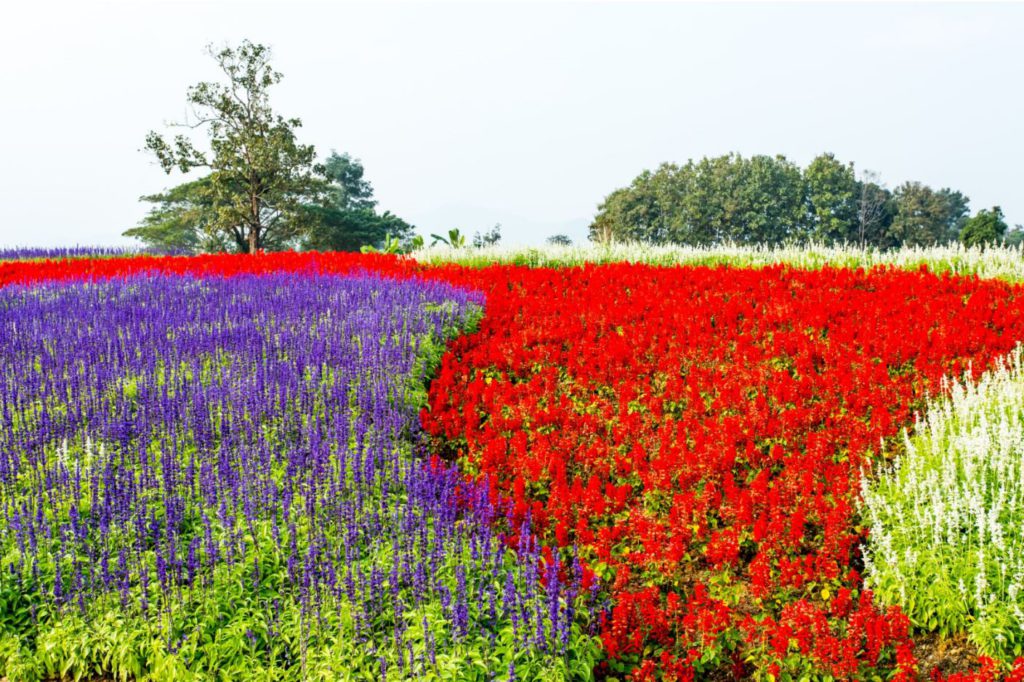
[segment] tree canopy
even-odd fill
[[[245,41],[237,48],[207,49],[226,78],[226,83],[202,82],[188,89],[187,97],[196,120],[173,125],[180,128],[205,129],[209,139],[209,151],[199,150],[188,135],[179,134],[170,142],[153,130],[146,136],[146,148],[153,153],[167,174],[176,169],[184,174],[197,169],[209,169],[209,174],[204,178],[202,192],[211,209],[197,227],[207,238],[231,242],[238,250],[252,253],[263,248],[279,248],[293,243],[303,232],[304,205],[322,194],[325,185],[314,167],[315,150],[312,145],[299,144],[295,132],[301,125],[301,119],[282,117],[271,109],[268,90],[283,78],[270,64],[270,50],[265,46]]]
[[[840,163],[831,153],[820,155],[813,160],[804,171],[803,178],[806,187],[807,225],[812,240],[825,243],[847,241],[854,241],[857,225],[856,221],[858,190],[853,165]]]
[[[740,244],[778,244],[791,242],[856,243],[884,248],[942,243],[958,240],[967,223],[969,200],[963,193],[947,188],[936,190],[917,182],[906,182],[893,191],[886,189],[871,172],[858,179],[852,163],[844,163],[828,152],[817,157],[803,170],[782,156],[755,156],[747,158],[734,154],[688,161],[684,166],[666,163],[652,171],[644,170],[626,187],[614,190],[602,202],[590,227],[590,239],[603,242],[608,240],[707,245],[729,242]]]
[[[208,229],[209,222],[215,219],[216,213],[212,200],[209,176],[179,185],[165,192],[141,197],[141,200],[155,204],[140,225],[125,231],[124,235],[142,240],[150,246],[165,250],[192,252],[199,250],[221,250],[222,243],[216,238],[222,235],[219,231]],[[213,248],[209,248],[208,240],[214,240]]]
[[[479,231],[475,232],[472,239],[472,246],[475,248],[482,248],[490,246],[494,246],[500,243],[502,237],[501,232],[501,224],[497,223],[489,230],[483,232]]]
[[[324,195],[319,201],[305,206],[308,229],[301,244],[305,249],[355,251],[364,246],[380,247],[390,238],[395,239],[407,249],[414,235],[414,227],[400,218],[386,211],[382,214],[377,213],[373,187],[364,177],[364,169],[360,161],[345,154],[333,153],[324,163],[322,172],[327,185]]]
[[[960,235],[961,241],[968,246],[973,246],[996,243],[1002,240],[1007,234],[1008,226],[1004,219],[1000,206],[995,206],[990,210],[982,209],[974,216],[966,221]]]
[[[889,230],[896,246],[922,246],[939,243],[947,243],[957,239],[967,217],[969,200],[961,193],[948,189],[935,190],[918,182],[906,182],[898,187],[893,194],[898,209]]]
[[[333,153],[323,164],[317,164],[314,146],[299,143],[295,134],[302,120],[279,116],[270,106],[268,91],[283,78],[270,64],[270,49],[245,40],[238,48],[206,49],[224,75],[224,83],[202,82],[188,89],[187,98],[194,118],[170,127],[206,131],[209,149],[200,149],[188,134],[177,134],[171,141],[154,131],[146,136],[146,146],[167,173],[205,170],[207,174],[162,192],[140,198],[155,205],[139,225],[124,232],[153,246],[189,250],[252,252],[290,248],[349,250],[382,245],[389,236],[405,243],[411,239],[414,227],[389,212],[377,214],[372,185],[365,179],[362,163],[346,154]]]

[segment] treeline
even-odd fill
[[[851,163],[844,163],[828,152],[817,157],[804,170],[782,156],[759,155],[746,158],[736,153],[679,164],[664,163],[653,172],[645,170],[628,186],[614,191],[604,199],[589,229],[591,241],[632,241],[691,245],[738,244],[770,244],[813,242],[825,244],[846,243],[885,248],[942,244],[958,240],[971,245],[998,242],[1019,243],[1024,235],[1019,225],[1009,232],[999,206],[970,215],[968,196],[949,188],[936,190],[919,182],[906,182],[889,191],[872,172],[858,178]]]
[[[141,222],[124,233],[162,251],[253,251],[286,249],[407,251],[425,245],[414,226],[387,211],[380,212],[361,163],[348,155],[335,153],[318,163],[314,146],[298,142],[301,119],[282,117],[271,108],[268,90],[283,78],[271,65],[268,47],[245,41],[237,48],[207,49],[224,76],[222,82],[201,82],[188,89],[187,100],[194,117],[170,126],[186,131],[171,138],[152,130],[145,145],[166,172],[205,173],[166,191],[141,198],[152,206]],[[857,177],[853,165],[823,153],[803,169],[783,157],[728,155],[648,170],[606,197],[589,229],[591,240],[704,245],[722,244],[843,243],[890,248],[948,243],[957,239],[967,244],[1019,243],[1024,235],[1021,225],[1009,232],[999,206],[970,215],[968,196],[948,188],[936,190],[917,182],[907,182],[890,191],[872,173]],[[456,248],[496,244],[501,238],[499,225],[468,240],[457,228],[431,240]],[[209,145],[197,146],[191,134],[203,128]],[[570,243],[565,235],[553,235],[550,244]]]

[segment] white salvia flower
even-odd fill
[[[882,251],[871,247],[810,245],[806,246],[741,246],[730,244],[711,246],[654,245],[638,243],[611,243],[537,248],[500,245],[476,249],[454,249],[442,246],[427,247],[412,253],[416,260],[427,263],[517,262],[538,265],[571,265],[593,262],[627,261],[666,264],[705,264],[726,263],[737,266],[755,267],[785,262],[802,268],[818,268],[826,264],[850,267],[869,267],[889,264],[904,268],[914,268],[925,264],[935,271],[959,274],[976,274],[980,277],[996,277],[1017,281],[1024,280],[1024,252],[1021,247],[965,247],[959,243],[942,246],[905,248],[894,251]]]
[[[861,481],[863,515],[870,528],[870,545],[865,548],[867,581],[881,594],[906,600],[907,595],[928,595],[930,590],[954,587],[977,622],[1009,613],[1024,627],[1024,418],[1024,372],[1019,346],[1002,365],[983,375],[977,383],[966,380],[948,384],[948,397],[934,399],[916,425],[914,435],[904,434],[905,453],[892,467],[878,467]],[[940,617],[942,613],[920,611],[929,603],[941,603],[944,596],[917,600],[915,617]],[[993,633],[988,641],[998,649],[999,641]]]

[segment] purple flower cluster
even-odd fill
[[[228,278],[138,277],[118,281],[0,288],[0,594],[15,594],[32,607],[25,642],[60,613],[86,619],[109,609],[160,628],[172,653],[195,636],[186,612],[217,608],[237,615],[246,599],[262,608],[266,617],[245,622],[240,643],[266,659],[273,655],[292,614],[298,614],[300,648],[286,650],[281,665],[370,671],[391,680],[416,677],[461,651],[504,677],[527,655],[562,655],[570,644],[580,590],[581,567],[545,563],[527,526],[518,547],[509,549],[500,529],[503,516],[485,488],[424,456],[416,420],[430,358],[482,305],[480,296],[437,283],[358,277],[269,275]],[[15,621],[0,611],[0,631]]]
[[[9,260],[55,260],[75,258],[121,257],[143,255],[184,255],[186,251],[176,249],[119,247],[81,246],[71,247],[24,247],[0,248],[0,261]]]

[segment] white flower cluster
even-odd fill
[[[512,263],[534,266],[580,265],[585,263],[638,262],[662,265],[686,264],[695,265],[727,264],[742,267],[758,267],[782,263],[815,270],[825,265],[867,268],[880,265],[892,265],[900,268],[915,269],[923,265],[934,271],[1016,281],[1024,281],[1024,252],[1021,247],[966,247],[958,243],[929,247],[911,247],[889,250],[850,245],[828,246],[814,244],[783,246],[742,246],[727,244],[711,246],[655,245],[640,243],[614,243],[573,246],[548,245],[543,247],[497,246],[474,248],[429,247],[413,252],[412,257],[423,263],[458,263],[475,266],[493,263]]]
[[[1024,645],[1024,429],[1024,352],[1019,346],[1000,367],[983,375],[978,382],[954,382],[947,397],[935,399],[912,435],[904,435],[905,450],[892,465],[862,480],[863,513],[870,532],[865,554],[868,584],[886,601],[899,603],[918,626],[946,633],[965,630],[987,654],[1011,659]]]

